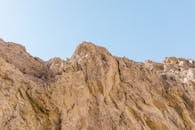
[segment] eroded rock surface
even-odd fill
[[[23,46],[13,43],[7,43],[0,39],[0,129],[3,130],[112,130],[195,130],[195,61],[172,57],[165,59],[163,63],[156,63],[152,61],[147,61],[143,63],[134,62],[126,58],[122,58],[113,56],[104,48],[95,45],[91,43],[83,43],[79,45],[71,58],[65,61],[59,58],[54,58],[46,62],[27,53]]]

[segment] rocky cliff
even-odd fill
[[[106,49],[95,45],[91,43],[83,43],[79,45],[71,58],[65,61],[59,58],[54,58],[46,62],[27,53],[24,47],[18,44],[12,43],[7,43],[0,39],[0,129],[3,130],[113,130],[195,130],[195,61],[172,57],[165,59],[163,63],[156,63],[152,61],[148,61],[141,63],[124,58],[112,56]]]

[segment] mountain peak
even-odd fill
[[[111,55],[108,51],[108,50],[102,47],[96,45],[90,42],[81,42],[83,43],[79,44],[74,53],[73,57],[76,55],[83,56],[89,54],[93,54],[91,55],[95,54],[97,55],[100,54],[107,54]]]

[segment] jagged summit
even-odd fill
[[[94,53],[92,54],[97,53],[111,54],[107,51],[107,49],[96,45],[90,42],[83,42],[79,45],[78,46],[76,49],[75,54],[79,54],[78,55],[80,54],[87,53]]]
[[[112,56],[108,51],[107,49],[96,45],[90,42],[84,42],[79,45],[78,46],[75,51],[72,57],[73,59],[75,58],[77,59],[91,56],[94,57],[99,56],[97,57],[102,56],[100,57]]]
[[[58,58],[53,58],[48,61],[44,61],[27,53],[25,47],[14,43],[7,43],[0,39],[0,128],[3,130],[13,129],[26,130],[61,130],[94,130],[109,129],[124,130],[128,129],[137,130],[174,130],[178,129],[183,130],[191,130],[195,129],[195,61],[172,57],[166,58],[163,63],[157,63],[149,60],[142,63],[135,62],[126,58],[114,57],[104,48],[88,42],[84,42],[78,46],[73,55],[70,59],[66,60]]]

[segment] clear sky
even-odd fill
[[[60,57],[64,59],[70,57],[78,44],[83,41],[90,41],[107,48],[113,55],[124,56],[137,61],[143,61],[147,59],[151,59],[155,61],[160,61],[169,56],[175,56],[195,59],[195,0],[0,0],[0,37],[7,41],[13,41],[25,45],[27,49],[33,56],[37,56],[45,60],[54,57]]]

